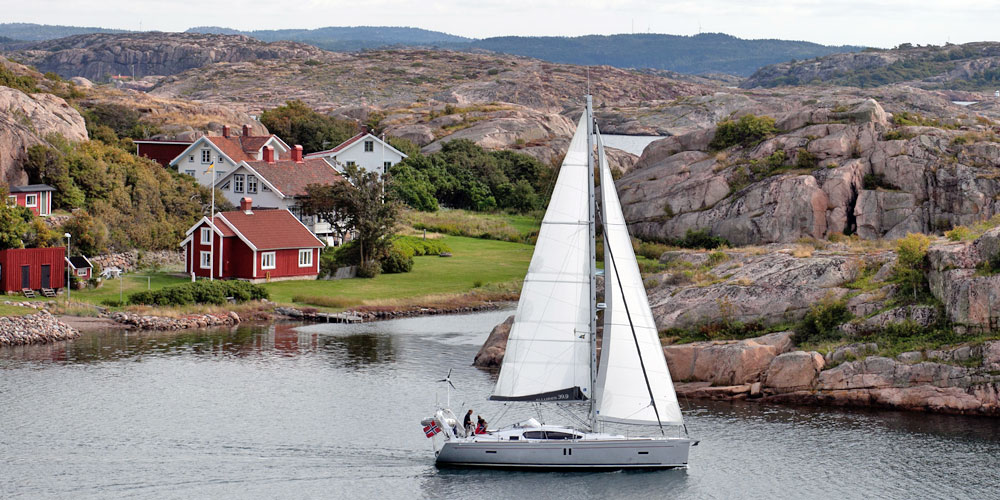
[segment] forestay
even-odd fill
[[[602,220],[604,229],[605,299],[604,324],[600,368],[597,384],[597,417],[604,421],[641,424],[682,424],[683,420],[638,266],[601,140],[598,134],[598,151],[602,190]],[[659,420],[651,402],[650,391],[655,399]]]
[[[499,377],[491,399],[498,400],[541,401],[578,400],[590,398],[590,322],[588,317],[592,309],[590,302],[590,223],[588,182],[587,119],[586,112],[581,118],[564,160],[539,232],[533,255],[524,282]]]

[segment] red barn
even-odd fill
[[[145,157],[153,160],[165,167],[187,149],[194,141],[143,140],[134,140],[137,149],[136,155],[140,157]]]
[[[59,289],[65,286],[66,273],[65,260],[66,251],[65,247],[47,248],[9,249],[0,251],[0,284],[5,292],[18,292],[24,289],[40,290],[44,288],[51,289]]]
[[[180,245],[185,251],[185,272],[208,278],[210,274],[219,279],[240,279],[255,282],[295,279],[315,279],[319,273],[319,252],[325,245],[288,210],[252,210],[252,199],[243,197],[239,211],[220,212],[216,214],[214,232],[208,218],[204,218],[189,229],[185,239]]]
[[[43,184],[33,184],[33,185],[9,187],[8,205],[15,205],[30,208],[37,216],[47,216],[51,214],[51,197],[56,188]]]

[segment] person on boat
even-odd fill
[[[473,411],[471,408],[464,417],[463,426],[465,430],[467,435],[472,434],[473,429],[472,420]]]
[[[480,416],[478,417],[477,426],[475,432],[477,434],[487,434],[487,425],[485,420]]]

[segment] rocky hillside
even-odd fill
[[[218,62],[234,62],[298,58],[305,59],[320,55],[323,51],[312,46],[291,42],[266,43],[246,36],[178,33],[145,32],[118,34],[92,33],[38,42],[14,53],[13,57],[44,72],[54,72],[65,78],[80,76],[96,81],[107,81],[110,76],[126,75],[140,78],[149,75],[170,75]]]
[[[649,239],[681,238],[687,231],[704,229],[737,245],[791,242],[804,237],[822,239],[838,234],[857,234],[865,239],[898,238],[910,232],[933,233],[981,220],[1000,212],[1000,183],[997,166],[1000,156],[991,120],[982,117],[946,122],[903,111],[888,115],[874,99],[850,98],[816,102],[792,111],[775,114],[775,134],[744,145],[728,146],[714,141],[718,128],[703,129],[651,143],[633,169],[617,182],[624,211],[634,234]]]
[[[858,53],[840,53],[807,60],[785,62],[762,67],[740,85],[745,88],[804,85],[833,85],[871,87],[895,83],[903,83],[930,89],[974,90],[993,90],[1000,72],[1000,42],[978,42],[959,45],[916,47],[905,44],[891,50],[868,49]]]

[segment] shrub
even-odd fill
[[[887,190],[898,190],[898,187],[885,180],[884,176],[881,174],[876,174],[866,174],[863,178],[863,189],[868,190],[884,189]]]
[[[795,329],[795,341],[799,344],[835,339],[841,337],[837,326],[853,318],[844,300],[832,300],[828,297],[813,305]]]
[[[380,274],[381,270],[381,266],[377,261],[370,260],[365,263],[358,266],[357,277],[362,278],[375,278]]]
[[[928,236],[918,233],[911,233],[897,241],[897,261],[893,268],[893,281],[900,286],[901,291],[908,294],[912,292],[914,302],[918,301],[921,297],[930,294],[924,271],[926,254],[931,241]]]
[[[128,304],[140,305],[177,306],[195,304],[206,304],[221,305],[226,303],[228,297],[232,297],[237,302],[245,302],[249,300],[260,300],[269,298],[269,292],[264,288],[258,285],[243,281],[230,281],[226,280],[210,281],[203,280],[195,282],[169,286],[156,290],[139,292],[129,295]]]
[[[633,239],[633,249],[636,255],[642,256],[652,260],[658,260],[662,254],[670,249],[669,246],[662,243],[644,241]]]
[[[778,132],[773,118],[766,116],[759,117],[751,114],[747,114],[736,121],[726,120],[718,124],[715,135],[709,146],[714,149],[725,149],[737,145],[748,147],[757,145],[764,140],[773,136]]]
[[[386,274],[405,273],[411,271],[414,263],[412,255],[407,255],[398,248],[393,247],[386,256],[382,258],[380,262],[381,268],[381,272]]]
[[[796,165],[797,168],[806,169],[814,169],[818,160],[815,155],[810,152],[804,148],[799,148],[797,152]]]
[[[669,243],[682,248],[695,249],[705,249],[710,250],[729,245],[729,242],[724,238],[710,235],[707,229],[699,229],[697,230],[689,229],[683,238],[673,240]]]

